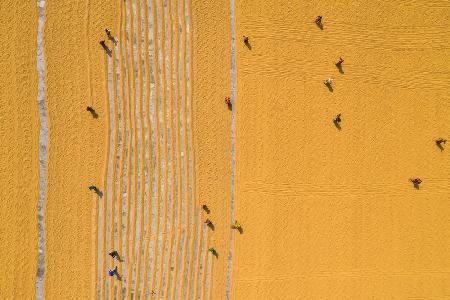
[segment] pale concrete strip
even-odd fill
[[[230,208],[230,224],[233,224],[234,220],[234,185],[235,163],[235,99],[236,101],[235,92],[236,69],[235,67],[236,63],[235,48],[235,26],[234,9],[235,7],[234,0],[230,0],[231,29],[231,45],[230,76],[230,97],[232,105],[231,134],[231,177]],[[232,250],[233,248],[233,236],[234,230],[230,227],[229,241],[228,260],[225,295],[227,300],[230,300],[231,280],[233,256]]]
[[[45,20],[45,0],[37,0],[38,18],[37,41],[37,60],[38,88],[37,103],[39,111],[40,124],[39,129],[39,195],[37,207],[38,233],[38,253],[36,279],[36,299],[40,300],[44,298],[44,293],[45,257],[45,238],[44,215],[45,198],[46,178],[47,152],[48,129],[47,122],[47,117],[45,105],[45,61],[43,45],[43,28]]]

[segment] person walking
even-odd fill
[[[119,275],[118,272],[117,266],[113,269],[108,271],[109,276],[116,276],[114,275],[118,276]]]

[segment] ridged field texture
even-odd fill
[[[103,80],[107,96],[106,115],[107,129],[105,165],[103,170],[102,193],[97,210],[95,247],[97,256],[95,263],[96,297],[100,299],[145,299],[149,298],[168,299],[193,299],[208,294],[210,277],[206,276],[207,266],[212,264],[206,248],[208,231],[196,197],[194,149],[199,141],[193,142],[194,130],[202,132],[204,127],[193,129],[193,83],[191,7],[189,1],[135,0],[118,1],[118,15],[115,24],[107,28],[111,30],[109,37],[105,31],[103,50],[105,57]],[[109,277],[109,271],[117,267],[117,275]],[[115,257],[109,255],[114,250],[119,254]]]
[[[435,140],[450,133],[449,114],[450,63],[448,59],[450,2],[446,1],[280,1],[253,1],[235,0],[237,59],[235,217],[242,224],[243,234],[234,234],[231,299],[442,299],[450,297],[449,195],[450,189],[450,151],[438,149]],[[420,189],[414,188],[409,178],[421,178]],[[340,126],[335,126],[331,120],[338,114],[342,114]],[[318,15],[323,16],[322,29],[313,22]],[[323,81],[330,77],[335,80],[329,90]],[[345,60],[340,71],[335,65],[340,56]],[[243,36],[249,36],[249,45],[244,45]]]
[[[0,299],[256,299],[450,299],[450,144],[435,142],[450,137],[450,59],[450,2],[442,0],[344,1],[242,0],[50,0],[18,1],[5,0],[0,3],[0,90],[1,150],[0,175],[0,272]],[[421,183],[415,187],[410,180],[420,177]],[[318,15],[324,16],[320,25],[313,22]],[[323,83],[327,78],[333,78],[331,86]],[[242,227],[232,228],[235,221]]]
[[[38,183],[39,173],[39,119],[37,101],[36,44],[37,12],[36,3],[32,2],[1,1],[0,6],[0,36],[2,43],[2,47],[0,51],[0,138],[1,142],[0,149],[1,160],[0,167],[0,218],[1,222],[0,231],[0,268],[2,276],[0,283],[0,299],[31,299],[35,293],[35,283],[37,264],[37,203],[39,187]]]

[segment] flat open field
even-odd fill
[[[233,254],[232,299],[442,299],[450,297],[450,232],[449,227],[450,157],[448,149],[441,151],[434,141],[450,133],[450,98],[449,23],[450,3],[446,1],[391,1],[387,2],[347,1],[250,1],[236,0],[236,133],[235,218],[241,222],[244,233],[234,235]],[[332,118],[342,113],[341,130],[333,124]],[[423,181],[419,189],[415,189],[409,179],[418,177]],[[323,15],[323,31],[313,22],[317,15]],[[332,92],[322,82],[329,77],[334,78]],[[344,60],[341,73],[334,65],[341,55]],[[249,37],[251,51],[241,40],[244,35]]]
[[[450,299],[450,145],[435,143],[438,138],[450,138],[450,2],[441,0],[368,1],[180,0],[38,0],[23,4],[8,0],[0,3],[0,67],[1,160],[0,165],[0,244],[0,299],[396,299]],[[242,225],[241,232],[230,227],[236,219]],[[411,182],[413,177],[422,180],[416,189]],[[313,20],[319,15],[324,16],[320,27]],[[345,60],[339,69],[335,64],[341,56]],[[331,87],[324,84],[326,78],[333,78]],[[341,123],[332,121],[340,113]],[[118,257],[108,255],[116,249]],[[117,274],[108,275],[117,266]]]

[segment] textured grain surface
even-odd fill
[[[46,267],[44,286],[45,298],[52,299],[94,299],[95,287],[95,222],[94,215],[98,201],[105,201],[106,196],[101,200],[87,188],[92,183],[104,191],[103,176],[107,146],[107,94],[104,73],[106,66],[105,52],[98,42],[104,38],[104,28],[113,27],[114,1],[62,1],[46,1],[44,33],[44,48],[46,60],[46,100],[49,123],[47,195],[45,211],[46,249],[45,263]],[[98,112],[98,118],[94,119],[86,110],[86,106],[91,106]]]
[[[236,104],[236,190],[235,217],[242,223],[244,232],[234,236],[233,254],[232,299],[350,298],[354,299],[417,298],[445,298],[449,296],[450,259],[448,241],[450,237],[448,200],[449,192],[449,151],[439,151],[434,140],[450,133],[448,95],[450,66],[445,49],[450,41],[448,14],[450,6],[447,1],[393,1],[381,4],[356,1],[309,2],[285,1],[263,1],[253,2],[236,0],[237,99]],[[408,179],[412,177],[420,177],[423,181],[420,190],[414,189]],[[342,127],[339,131],[331,121],[337,113],[342,113]],[[322,82],[327,77],[334,77],[334,89],[331,93]],[[321,31],[314,23],[314,17],[324,15],[324,27]],[[343,74],[334,66],[340,55],[344,58]],[[250,36],[251,51],[238,39],[244,35]]]
[[[0,218],[1,222],[0,233],[0,271],[2,275],[0,282],[0,294],[2,299],[32,299],[35,294],[35,281],[37,266],[37,220],[38,178],[39,174],[38,159],[39,120],[37,102],[36,46],[37,22],[37,7],[35,2],[31,1],[18,2],[14,1],[1,1],[0,6],[0,38],[2,45],[0,52],[0,138],[1,142],[0,149],[1,160],[0,167]]]
[[[230,27],[230,6],[229,1],[202,1],[192,0],[193,48],[193,113],[195,164],[197,195],[197,203],[201,205],[206,203],[212,212],[208,215],[203,212],[203,220],[208,217],[214,224],[215,230],[208,233],[208,247],[214,247],[218,253],[217,258],[208,253],[211,259],[215,260],[212,271],[211,294],[210,299],[224,299],[227,271],[228,243],[230,226],[229,221],[229,210],[231,175],[231,141],[230,137],[231,125],[231,112],[225,103],[225,97],[230,96]]]

